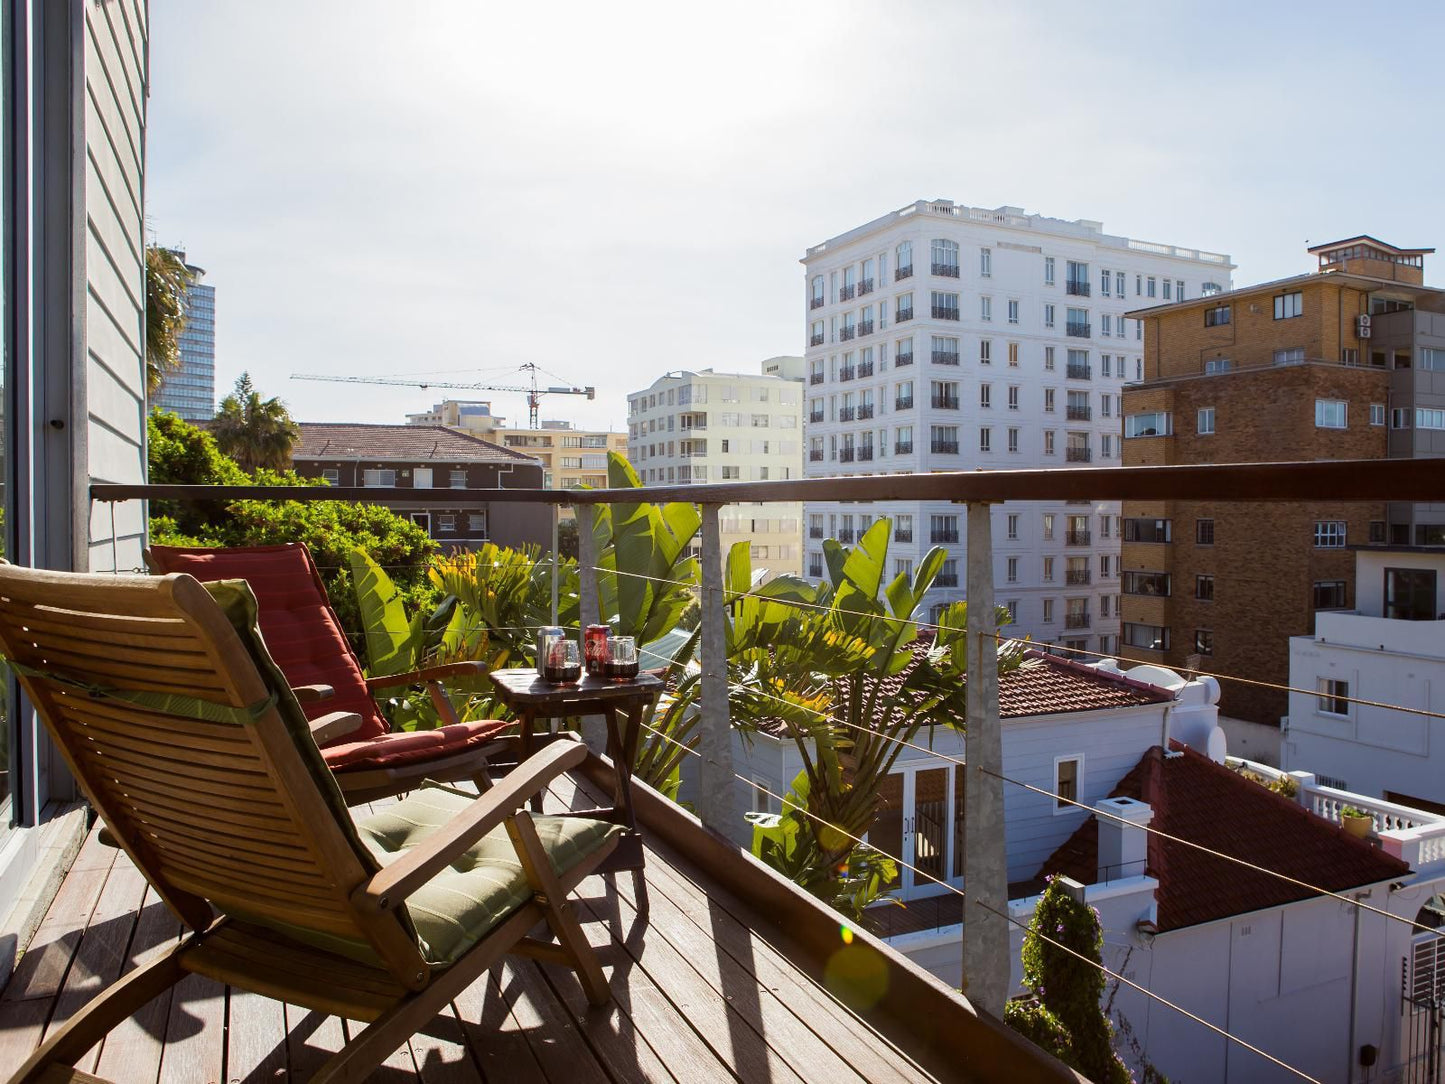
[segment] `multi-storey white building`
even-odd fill
[[[802,439],[803,357],[783,356],[764,360],[758,374],[682,370],[666,373],[646,389],[628,396],[628,456],[644,482],[653,486],[699,482],[778,480],[802,477]],[[802,570],[801,503],[735,503],[725,508],[719,528],[724,551],[739,540],[750,540],[754,565],[776,574],[799,574]]]
[[[1050,219],[1011,207],[987,210],[937,200],[917,202],[816,245],[805,254],[806,414],[807,476],[1118,465],[1121,387],[1142,377],[1141,324],[1122,315],[1156,298],[1162,303],[1230,288],[1233,265],[1227,256],[1104,234],[1101,222]],[[1108,653],[1118,646],[1119,504],[1102,502],[1013,502],[995,509],[993,537],[997,599],[1014,613],[1015,632],[1047,642]],[[964,509],[946,502],[807,503],[805,575],[823,575],[822,538],[851,542],[880,515],[893,519],[890,574],[912,569],[934,544],[946,545],[951,553],[927,601],[931,609],[964,597]]]

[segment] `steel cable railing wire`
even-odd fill
[[[1114,971],[1038,930],[1034,930],[1035,935],[1046,942],[1096,968],[1105,976],[1130,987],[1147,997],[1197,1023],[1225,1039],[1265,1059],[1311,1084],[1324,1083],[1257,1046]],[[972,902],[1006,921],[1027,931],[1031,925],[967,896],[965,891],[874,846],[751,779],[733,771],[734,778],[781,804],[782,808],[795,810],[827,828],[855,841],[869,846],[885,857],[901,866],[925,877],[967,902]],[[691,756],[702,758],[701,753],[651,726],[643,724],[644,729],[677,746]]]

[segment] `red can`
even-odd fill
[[[609,653],[608,644],[610,628],[606,623],[586,626],[583,647],[585,672],[591,676],[605,677]]]

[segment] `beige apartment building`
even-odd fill
[[[791,479],[803,477],[802,397],[804,365],[802,357],[782,356],[763,360],[757,373],[718,372],[711,369],[670,371],[647,388],[628,395],[628,456],[646,485]],[[802,508],[800,503],[728,504],[719,523],[725,553],[738,541],[749,541],[754,567],[769,573],[799,575],[802,570]]]

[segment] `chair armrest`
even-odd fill
[[[318,746],[323,745],[352,733],[361,727],[363,720],[359,714],[348,712],[333,712],[309,722],[311,735]]]
[[[404,685],[412,685],[458,677],[485,676],[489,671],[488,664],[478,661],[465,661],[439,665],[399,674],[374,677],[366,679],[368,689],[373,690]]]
[[[587,747],[577,739],[553,742],[521,764],[479,797],[471,806],[385,867],[351,894],[352,903],[362,910],[387,911],[399,907],[408,897],[509,816],[522,810],[530,797],[539,792],[555,777],[581,764],[587,757]]]
[[[293,686],[292,691],[299,703],[317,703],[326,701],[334,697],[335,691],[333,686],[324,684]]]

